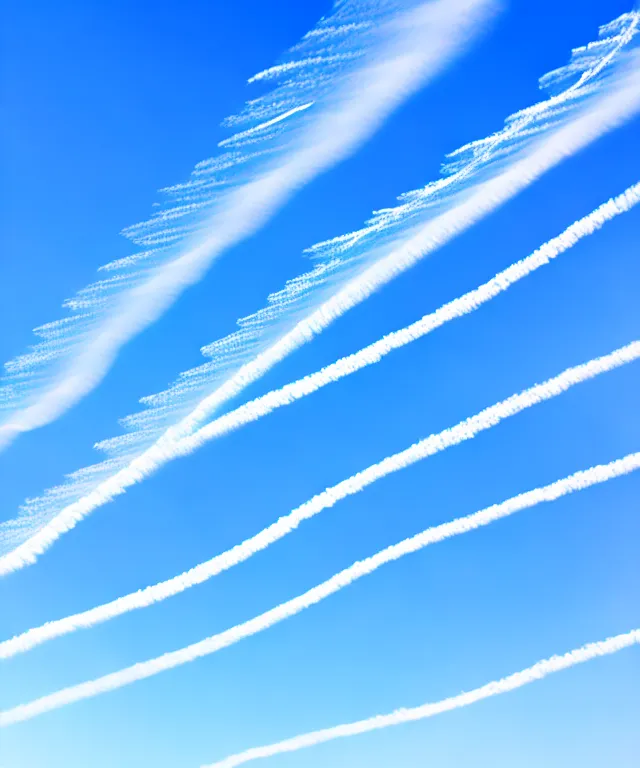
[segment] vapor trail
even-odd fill
[[[407,0],[399,5],[393,0],[345,0],[317,25],[316,31],[328,33],[306,37],[292,52],[293,59],[256,75],[249,81],[279,79],[281,84],[265,96],[248,103],[245,113],[228,122],[249,122],[253,126],[220,143],[231,151],[197,165],[189,182],[168,189],[169,203],[151,219],[124,232],[145,251],[103,267],[111,276],[84,289],[64,305],[75,314],[35,330],[45,340],[6,365],[5,385],[0,391],[0,450],[20,434],[54,421],[100,383],[121,347],[164,313],[184,289],[200,280],[214,259],[231,246],[257,231],[301,186],[354,151],[400,103],[446,66],[484,25],[497,6],[497,0]],[[332,34],[337,24],[345,33]]]
[[[91,627],[133,610],[146,607],[195,586],[240,563],[296,529],[301,522],[317,514],[335,502],[332,495],[336,492],[336,486],[313,498],[252,538],[176,577],[81,613],[31,629],[0,644],[0,659],[7,659],[29,650],[50,640],[78,630]],[[600,465],[578,472],[549,485],[529,491],[470,515],[432,528],[384,551],[400,556],[458,534],[466,532],[545,501],[551,501],[568,494],[632,472],[640,468],[640,453],[635,453],[605,465]]]
[[[413,324],[387,336],[352,355],[345,357],[317,372],[256,399],[221,417],[178,444],[176,451],[186,454],[208,441],[254,420],[380,360],[388,353],[417,339],[450,320],[471,312],[574,245],[582,238],[596,231],[614,217],[629,210],[640,201],[640,184],[636,184],[574,223],[559,236],[550,240],[526,258],[512,265],[478,288],[447,304]],[[52,639],[104,622],[130,611],[146,607],[201,583],[242,562],[295,530],[301,522],[327,508],[326,500],[335,498],[336,486],[305,503],[264,530],[231,549],[175,577],[88,610],[34,628],[0,644],[0,659],[9,657]]]
[[[405,196],[398,207],[381,211],[364,229],[311,249],[323,263],[273,296],[268,307],[241,322],[241,330],[212,345],[208,352],[214,361],[184,374],[174,388],[145,400],[152,409],[128,420],[134,433],[100,444],[114,458],[72,476],[69,482],[26,504],[19,519],[2,524],[5,541],[22,541],[0,558],[0,575],[34,562],[58,538],[84,517],[184,452],[182,440],[194,434],[222,405],[379,288],[500,206],[558,163],[634,115],[640,108],[640,54],[636,51],[623,53],[637,35],[640,13],[629,13],[602,29],[599,44],[574,51],[570,65],[543,78],[546,87],[569,83],[560,93],[509,118],[503,130],[454,152],[451,175]],[[274,326],[280,335],[270,340],[268,330]],[[310,296],[316,303],[310,309],[305,305]],[[286,321],[288,329],[275,326]],[[192,405],[194,394],[201,399]]]
[[[473,704],[484,699],[515,690],[552,674],[599,657],[612,654],[640,643],[640,628],[611,637],[603,641],[586,644],[565,654],[540,661],[528,668],[480,687],[437,702],[425,704],[414,708],[402,708],[391,713],[307,733],[269,745],[252,748],[201,768],[232,768],[254,760],[295,751],[344,737],[353,736],[388,727],[425,719]]]
[[[207,442],[260,418],[283,406],[288,405],[324,387],[379,361],[389,353],[419,339],[448,322],[472,312],[539,268],[548,264],[556,257],[575,245],[583,238],[594,233],[609,221],[640,203],[640,183],[637,183],[572,224],[558,236],[548,241],[530,255],[510,266],[479,287],[451,301],[407,327],[389,334],[364,348],[333,363],[318,371],[257,398],[216,419],[176,444],[176,454],[185,455],[196,450]]]
[[[183,648],[90,681],[69,687],[0,713],[0,726],[12,724],[105,692],[116,689],[210,654],[266,629],[317,603],[385,564],[432,543],[483,525],[518,510],[638,469],[640,454],[635,453],[608,465],[599,466],[494,506],[470,516],[433,528],[385,549],[370,558],[358,562],[304,593],[254,618],[218,634]],[[531,406],[560,394],[575,385],[640,357],[640,342],[635,342],[608,355],[567,370],[558,376],[488,408],[454,427],[420,441],[406,450],[391,456],[318,495],[307,504],[311,512],[315,505],[318,510],[332,506],[338,501],[361,490],[374,481],[436,453],[451,445],[470,439],[478,433]]]

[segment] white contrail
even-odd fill
[[[180,444],[182,452],[190,451],[207,440],[225,433],[310,393],[325,385],[378,361],[391,351],[412,341],[451,319],[470,312],[573,245],[582,237],[594,232],[606,222],[640,202],[640,183],[604,204],[566,229],[560,236],[549,241],[528,257],[507,268],[485,284],[442,307],[419,321],[314,374],[266,395],[220,418]],[[341,488],[351,488],[350,479],[316,496],[256,535],[227,551],[177,576],[83,612],[50,622],[0,643],[0,658],[8,658],[54,638],[107,621],[125,613],[151,605],[201,583],[242,562],[295,530],[301,522],[317,514],[341,498]],[[487,410],[428,439],[442,450],[467,438],[467,433],[459,427],[473,425],[471,437],[486,423],[492,425],[491,417],[486,421]],[[505,401],[492,407],[488,412],[502,412]],[[374,470],[373,479],[379,479]]]
[[[295,350],[323,331],[338,318],[418,261],[439,248],[514,196],[555,165],[636,114],[640,108],[640,54],[614,89],[576,119],[541,142],[503,172],[456,197],[451,208],[403,238],[389,254],[377,261],[317,308],[265,351],[245,365],[224,384],[202,400],[185,419],[165,433],[172,443],[187,435],[224,403],[236,396],[247,386]],[[543,110],[539,104],[538,109],[521,119],[524,126]],[[556,108],[564,99],[570,100],[569,90],[557,98]],[[442,183],[445,187],[452,179],[446,179]]]
[[[385,255],[338,290],[325,302],[229,377],[177,424],[169,428],[149,447],[86,493],[82,485],[80,498],[60,508],[57,495],[52,493],[54,515],[43,525],[38,513],[27,526],[30,534],[25,541],[0,558],[0,575],[33,563],[55,540],[94,510],[112,499],[183,452],[181,441],[204,423],[216,410],[296,349],[320,333],[336,319],[425,256],[440,247],[515,195],[555,165],[631,117],[640,109],[640,55],[631,52],[621,73],[609,81],[610,90],[595,98],[588,88],[585,96],[576,83],[559,95],[528,109],[510,119],[505,129],[491,138],[490,147],[516,141],[518,133],[537,121],[542,121],[543,138],[516,154],[516,160],[490,178],[447,199],[444,211],[413,231],[411,238],[397,239]],[[553,110],[560,110],[562,115],[571,99],[578,99],[580,107],[568,124],[546,134]],[[482,163],[476,158],[456,173],[434,185],[444,189],[457,180],[464,190],[467,176]],[[429,187],[398,208],[411,210],[418,205],[427,205],[434,187]],[[638,14],[630,14],[627,29],[616,44],[616,51],[635,34],[640,18]],[[578,84],[598,75],[614,53],[609,53],[578,80]],[[244,340],[232,336],[229,340],[230,355]],[[67,498],[74,490],[63,487],[60,495]],[[481,159],[488,150],[479,149],[472,147]],[[46,495],[43,500],[45,508],[50,502]],[[394,217],[385,212],[383,218]]]
[[[540,661],[528,668],[475,689],[435,702],[412,708],[402,708],[390,713],[307,733],[272,744],[249,749],[201,768],[232,768],[254,760],[295,751],[340,738],[357,735],[401,724],[425,719],[473,704],[479,701],[520,688],[555,673],[596,658],[612,654],[640,643],[640,628],[627,633],[616,635],[605,640],[586,644],[565,654]]]
[[[0,643],[0,659],[7,659],[31,649],[52,639],[99,624],[131,611],[146,607],[187,590],[246,560],[296,529],[300,523],[316,515],[342,498],[340,486],[335,486],[313,498],[256,535],[227,551],[173,578],[130,594],[94,608],[32,629]],[[385,551],[401,555],[484,525],[544,501],[551,501],[568,494],[634,471],[640,467],[640,453],[635,453],[605,465],[599,465],[569,476],[550,485],[527,492],[468,516],[434,527]]]
[[[479,287],[451,301],[407,327],[389,334],[364,348],[298,380],[257,398],[214,420],[177,444],[176,452],[182,455],[192,452],[207,442],[260,418],[283,406],[288,405],[324,387],[379,361],[391,352],[419,339],[448,322],[472,312],[539,268],[548,264],[555,258],[578,243],[581,239],[597,231],[609,221],[640,203],[640,183],[637,183],[572,224],[558,236],[548,241],[530,255],[510,266]]]
[[[183,290],[200,279],[215,258],[225,250],[257,231],[301,186],[354,151],[358,145],[371,136],[394,109],[457,56],[497,8],[498,0],[409,0],[400,14],[395,4],[366,3],[356,8],[357,13],[378,15],[377,31],[351,32],[360,46],[344,55],[307,57],[266,71],[272,75],[311,70],[311,80],[317,79],[320,94],[302,122],[293,121],[302,130],[284,143],[273,145],[282,126],[309,106],[309,99],[223,142],[236,149],[247,144],[265,148],[243,154],[243,163],[233,152],[195,170],[202,173],[240,165],[240,174],[246,172],[246,162],[260,162],[254,172],[230,190],[220,193],[214,176],[215,207],[207,213],[206,225],[200,220],[196,237],[188,226],[166,228],[169,221],[195,215],[201,220],[206,204],[201,198],[165,212],[135,231],[140,243],[171,245],[169,261],[161,254],[144,269],[92,285],[67,305],[80,313],[69,337],[65,325],[55,324],[56,338],[50,338],[33,352],[7,365],[17,373],[18,402],[0,425],[0,449],[19,434],[52,422],[100,383],[121,347],[164,313]],[[25,370],[39,374],[30,376],[35,390],[23,397]],[[38,385],[43,363],[50,380],[44,387]],[[324,41],[310,39],[306,45],[322,49]],[[348,60],[353,62],[346,78],[340,66]],[[63,354],[67,356],[61,374],[56,372]],[[344,3],[334,14],[343,14],[352,3]],[[354,48],[350,37],[338,45]],[[332,88],[322,78],[332,72]],[[17,396],[9,385],[9,401]],[[290,93],[293,86],[283,83]]]
[[[429,529],[358,562],[304,593],[256,617],[223,632],[183,648],[90,681],[69,687],[6,711],[0,714],[0,725],[8,725],[31,718],[51,710],[116,689],[210,654],[266,629],[317,603],[385,564],[440,540],[471,530],[522,509],[633,471],[640,466],[640,454],[636,453],[607,465],[599,466],[521,495],[467,517]],[[558,376],[495,405],[449,430],[427,438],[404,451],[389,457],[344,481],[311,500],[308,506],[330,507],[341,499],[358,492],[377,479],[408,466],[453,444],[461,442],[538,402],[554,397],[574,385],[640,357],[640,341],[607,355],[567,370]]]
[[[249,129],[236,134],[229,139],[219,142],[219,146],[223,147],[240,139],[244,139],[285,120],[292,116],[313,106],[313,102],[307,102],[278,115],[275,117]]]

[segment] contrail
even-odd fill
[[[614,217],[629,210],[640,201],[640,184],[636,184],[574,223],[559,236],[550,240],[526,258],[515,263],[478,288],[447,304],[408,327],[395,332],[307,377],[267,394],[221,417],[181,442],[177,448],[183,454],[190,452],[206,442],[261,417],[282,406],[293,402],[368,365],[374,364],[392,351],[413,341],[451,320],[473,311],[575,244],[582,238],[596,231]],[[54,638],[107,621],[130,611],[146,607],[203,582],[240,563],[296,529],[301,522],[326,508],[326,500],[334,500],[337,486],[305,503],[264,530],[233,548],[175,577],[93,608],[30,630],[0,644],[0,659],[15,655]]]
[[[290,289],[270,297],[271,307],[239,322],[246,332],[282,311],[288,313],[295,309],[295,300],[301,296],[305,299],[311,287],[333,278],[332,270],[346,268],[337,257],[346,247],[343,241],[360,242],[387,230],[398,229],[382,259],[373,243],[375,262],[370,269],[363,270],[341,290],[336,290],[332,296],[269,346],[198,404],[171,434],[173,440],[185,436],[207,420],[218,407],[241,391],[284,357],[322,331],[334,320],[401,272],[460,233],[514,195],[551,167],[585,146],[626,116],[613,117],[618,107],[612,103],[596,104],[594,112],[603,107],[599,129],[590,116],[551,136],[550,143],[566,141],[565,153],[553,154],[558,147],[548,147],[549,155],[539,146],[509,173],[497,175],[488,183],[466,188],[466,180],[486,167],[494,159],[521,149],[521,134],[529,138],[556,125],[555,109],[563,116],[572,103],[592,96],[594,82],[637,33],[640,14],[628,14],[619,35],[607,39],[609,46],[598,45],[600,55],[578,80],[557,96],[512,116],[503,131],[459,150],[452,155],[465,157],[472,151],[472,158],[452,163],[449,167],[462,166],[455,174],[404,197],[409,201],[393,209],[382,210],[365,229],[310,248],[315,257],[322,253],[326,263],[321,268],[291,281]],[[186,389],[199,385],[203,371],[196,369],[184,374],[176,387],[143,400],[146,404],[160,403],[158,410],[169,409],[173,398],[178,405]],[[430,209],[445,192],[451,196],[445,201],[453,210],[430,221],[422,228],[416,227],[411,218],[421,206]],[[221,341],[221,350],[204,348],[212,356],[220,354],[222,363],[229,354],[226,343],[235,351],[244,344],[253,347],[241,334],[232,335]],[[117,454],[120,447],[126,449],[136,434],[99,443],[103,449]],[[154,417],[147,412],[124,420],[141,432]],[[469,205],[459,205],[463,195],[454,193],[460,189],[474,194]],[[575,49],[574,56],[582,67],[590,60],[581,49]],[[635,89],[639,71],[632,66],[627,87]],[[583,143],[573,145],[574,134],[585,132]],[[520,173],[527,180],[506,189]],[[629,118],[637,111],[638,105],[627,104]],[[573,61],[567,68],[575,75],[579,65]],[[562,69],[542,79],[561,78]],[[352,261],[362,261],[362,254],[356,254]],[[482,205],[483,196],[491,202]]]
[[[0,575],[31,564],[61,535],[93,511],[182,453],[181,441],[205,423],[216,410],[292,352],[329,326],[332,322],[428,254],[440,247],[522,190],[549,169],[634,115],[640,108],[640,55],[631,52],[625,60],[627,64],[604,80],[609,89],[594,97],[611,61],[636,34],[640,16],[634,12],[603,29],[602,33],[619,32],[594,49],[600,55],[579,77],[563,92],[510,118],[501,132],[453,153],[466,159],[455,173],[407,197],[397,209],[383,211],[361,232],[352,234],[349,245],[333,241],[326,246],[327,258],[316,270],[291,283],[268,308],[246,320],[242,330],[213,345],[215,361],[185,375],[175,388],[148,400],[157,408],[131,421],[138,433],[107,442],[115,455],[110,462],[91,468],[23,508],[21,517],[2,526],[23,538],[22,543],[0,557]],[[312,289],[321,295],[331,288],[333,263],[346,274],[358,273],[296,323],[295,319]],[[294,320],[293,327],[260,352],[260,334],[279,313]],[[180,422],[162,431],[166,421],[177,417],[186,399],[204,388],[210,391]],[[390,243],[379,245],[379,233],[398,230]],[[430,219],[420,227],[412,223],[422,209]],[[241,362],[248,353],[257,353],[229,376],[237,359]],[[357,266],[375,253],[378,259],[362,270]],[[341,261],[340,251],[356,248],[350,259]],[[211,392],[209,375],[223,379]],[[483,177],[469,188],[468,176]],[[514,154],[515,159],[505,166],[504,154]],[[567,67],[575,79],[578,65]],[[494,174],[484,181],[489,167]],[[87,491],[89,475],[94,486]],[[584,65],[586,53],[578,59]],[[113,463],[121,467],[113,472]]]
[[[400,7],[396,2],[348,1],[335,6],[333,14],[318,23],[319,32],[356,18],[343,36],[313,36],[304,39],[292,52],[294,59],[257,75],[250,81],[278,79],[283,82],[268,95],[248,104],[244,114],[230,122],[250,122],[253,126],[220,143],[230,151],[197,165],[191,181],[168,189],[170,201],[153,219],[124,232],[147,251],[103,267],[111,276],[95,283],[64,304],[74,315],[35,330],[45,340],[20,357],[8,363],[5,385],[0,392],[0,409],[7,413],[0,423],[0,448],[9,444],[17,435],[52,422],[100,383],[123,345],[160,317],[187,287],[197,282],[222,252],[257,231],[300,187],[351,153],[370,136],[399,104],[442,70],[477,35],[497,9],[499,0],[406,0]]]
[[[608,465],[599,466],[481,511],[468,517],[435,527],[383,550],[370,558],[358,562],[304,593],[256,617],[223,632],[183,648],[90,681],[66,688],[0,714],[0,725],[7,725],[34,717],[45,712],[116,689],[210,654],[260,632],[324,599],[385,564],[436,541],[471,530],[524,508],[635,470],[639,466],[640,454],[636,453]],[[640,357],[640,341],[607,355],[567,370],[558,376],[488,408],[454,427],[420,441],[406,450],[391,456],[342,482],[307,503],[311,511],[314,505],[321,509],[333,506],[338,501],[359,491],[379,479],[464,440],[535,404],[551,398],[573,386]],[[47,631],[40,627],[34,632]]]
[[[171,579],[86,611],[31,629],[0,644],[0,659],[8,659],[53,639],[109,620],[130,611],[146,607],[191,588],[242,562],[295,530],[301,522],[314,516],[341,498],[338,485],[313,498],[256,535],[233,548]],[[562,496],[640,469],[640,452],[615,461],[578,472],[554,483],[522,494],[473,514],[432,528],[385,551],[406,554],[428,545],[484,525],[544,501],[552,501]]]
[[[212,440],[260,418],[283,406],[288,405],[322,388],[381,360],[391,352],[419,339],[448,322],[472,312],[539,268],[548,264],[555,258],[578,243],[581,239],[594,233],[617,216],[630,210],[640,202],[640,183],[637,183],[572,224],[558,236],[548,241],[530,255],[496,274],[492,279],[475,289],[451,301],[407,327],[389,334],[355,353],[348,355],[316,372],[255,399],[216,419],[176,445],[176,454],[186,455]]]
[[[602,641],[586,644],[565,654],[540,661],[528,668],[475,689],[435,702],[412,708],[402,708],[390,713],[307,733],[269,745],[252,748],[201,768],[232,768],[254,760],[295,751],[344,737],[353,736],[388,727],[425,719],[473,704],[479,701],[517,689],[553,674],[599,657],[613,654],[640,643],[640,628],[614,636]]]

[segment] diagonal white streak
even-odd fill
[[[296,751],[340,738],[357,735],[405,723],[417,721],[467,706],[491,697],[513,691],[550,675],[600,657],[613,654],[640,643],[640,628],[627,633],[616,635],[605,640],[586,644],[565,654],[552,656],[520,671],[472,690],[435,702],[412,708],[402,708],[390,713],[307,733],[272,744],[249,749],[201,768],[233,768],[254,760]]]
[[[640,108],[640,59],[636,54],[613,88],[571,122],[538,143],[496,177],[477,185],[457,204],[425,225],[407,241],[353,280],[264,352],[242,367],[231,378],[204,400],[179,424],[170,428],[149,448],[82,498],[66,506],[52,519],[16,548],[0,558],[0,576],[31,564],[63,534],[92,512],[182,453],[180,440],[189,435],[193,427],[291,353],[320,333],[339,317],[428,254],[445,244],[521,191],[551,168],[633,116]]]
[[[640,203],[640,183],[637,183],[572,224],[558,236],[548,241],[530,255],[495,275],[491,280],[446,304],[407,327],[389,334],[366,347],[329,365],[322,369],[253,400],[216,419],[179,442],[176,450],[182,455],[192,452],[207,442],[260,418],[283,406],[288,405],[324,387],[379,361],[391,352],[419,339],[448,322],[472,312],[578,243],[581,239],[594,233],[606,223]]]
[[[31,629],[0,644],[0,658],[6,659],[27,651],[45,642],[83,628],[88,628],[130,611],[149,606],[203,582],[242,562],[294,530],[303,520],[308,519],[323,510],[321,493],[252,538],[176,577],[81,613]],[[458,534],[472,530],[544,501],[552,501],[562,496],[640,469],[640,453],[635,453],[605,465],[599,465],[571,475],[550,485],[532,490],[473,514],[432,528],[387,550],[399,556]]]
[[[395,108],[447,65],[482,28],[497,6],[496,0],[432,0],[390,19],[388,36],[343,85],[337,88],[333,102],[310,119],[309,126],[274,168],[262,168],[262,172],[230,193],[208,223],[206,235],[195,242],[187,242],[177,257],[123,295],[115,310],[102,319],[86,343],[82,344],[61,375],[36,395],[35,401],[13,413],[0,426],[0,451],[19,434],[42,426],[55,420],[98,385],[111,366],[121,347],[161,316],[187,287],[199,281],[214,260],[230,247],[256,232],[303,185],[350,154],[378,128]]]
[[[224,403],[235,396],[296,349],[323,331],[338,318],[427,255],[441,247],[521,191],[552,167],[635,114],[640,107],[640,55],[614,91],[601,99],[597,105],[537,145],[522,158],[508,166],[504,172],[486,182],[476,185],[464,200],[429,222],[382,259],[353,280],[280,339],[268,350],[243,367],[227,382],[204,400],[175,428],[167,429],[167,437],[173,444]]]
[[[207,441],[220,436],[273,411],[380,360],[389,353],[425,335],[449,321],[473,311],[577,243],[582,238],[593,233],[614,217],[629,210],[640,201],[640,184],[636,184],[574,223],[559,236],[550,240],[530,255],[500,272],[488,282],[441,307],[410,326],[388,335],[354,354],[341,359],[317,372],[254,400],[219,418],[179,444],[183,453],[191,452]],[[231,549],[177,576],[85,611],[31,629],[0,644],[0,659],[24,652],[47,641],[109,620],[128,612],[146,607],[201,583],[242,562],[295,530],[302,521],[324,509],[313,502],[303,504],[264,530]]]
[[[260,132],[267,128],[277,124],[288,118],[313,106],[313,102],[309,102],[293,108],[271,119],[242,132],[235,134],[232,138],[221,141],[218,146],[223,147],[233,142]]]
[[[488,523],[514,511],[634,470],[638,467],[640,454],[632,454],[619,461],[571,476],[555,484],[533,491],[471,516],[431,529],[390,547],[363,561],[358,562],[304,593],[248,621],[186,647],[93,680],[66,688],[0,714],[0,725],[7,725],[34,717],[51,710],[116,689],[210,654],[260,632],[328,597],[383,565],[429,544]],[[308,502],[309,514],[334,505],[338,501],[361,490],[377,480],[455,444],[474,437],[478,433],[531,406],[560,394],[572,386],[620,366],[640,357],[640,342],[635,342],[608,355],[566,370],[559,375],[495,405],[445,431],[422,440],[404,451],[391,456],[325,491]]]

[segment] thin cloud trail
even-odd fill
[[[353,151],[370,136],[399,104],[442,70],[480,32],[498,7],[498,0],[367,0],[337,3],[332,13],[317,24],[317,35],[305,37],[289,54],[289,60],[256,75],[248,81],[278,81],[268,94],[248,103],[243,113],[227,121],[229,125],[250,124],[247,128],[220,142],[221,155],[198,164],[188,182],[165,189],[167,201],[149,221],[130,227],[123,233],[144,251],[102,267],[108,276],[82,290],[64,305],[72,315],[34,330],[43,340],[27,353],[6,364],[6,375],[0,393],[0,450],[19,434],[53,422],[101,382],[122,346],[161,316],[184,289],[198,281],[220,253],[257,231],[300,187]]]
[[[79,685],[71,687],[0,713],[0,726],[6,726],[30,719],[44,713],[154,675],[212,653],[262,631],[308,608],[382,566],[430,545],[475,529],[517,512],[632,472],[640,467],[640,454],[636,453],[606,465],[601,465],[575,474],[544,487],[538,488],[472,514],[432,528],[385,549],[363,561],[359,561],[303,594],[242,624],[180,650]]]
[[[574,245],[582,238],[596,231],[613,218],[629,210],[640,201],[640,184],[636,184],[570,226],[559,236],[550,240],[526,258],[512,265],[478,288],[447,304],[413,324],[389,335],[354,354],[344,358],[311,375],[255,400],[214,421],[180,444],[182,455],[190,452],[206,442],[250,422],[382,359],[386,354],[419,338],[447,322],[474,310]],[[0,644],[0,659],[15,655],[54,638],[107,621],[130,611],[146,607],[201,583],[242,562],[295,530],[302,521],[322,511],[324,498],[332,498],[334,488],[294,510],[264,530],[235,547],[175,577],[89,610],[37,627]]]
[[[391,352],[419,339],[450,321],[473,312],[539,268],[548,264],[558,256],[601,228],[608,222],[640,203],[640,183],[637,183],[571,225],[558,236],[548,241],[530,255],[510,266],[479,287],[451,301],[407,327],[389,334],[364,348],[333,363],[316,372],[255,399],[216,419],[179,443],[175,449],[182,456],[196,450],[207,442],[228,433],[262,417],[283,406],[288,405],[322,388],[381,360]]]
[[[553,674],[597,658],[613,654],[636,645],[640,644],[640,628],[627,633],[616,635],[605,640],[587,644],[561,655],[556,655],[538,662],[532,666],[480,687],[439,701],[412,708],[402,708],[390,713],[307,733],[272,744],[249,749],[200,768],[233,768],[251,761],[296,751],[340,738],[353,736],[405,723],[418,721],[468,706],[482,700],[513,691]]]
[[[631,14],[626,24],[622,24],[620,34],[607,39],[609,44],[600,48],[601,55],[593,61],[577,48],[568,68],[572,73],[589,62],[593,65],[559,95],[509,118],[505,129],[483,141],[481,150],[473,143],[472,158],[465,161],[456,160],[447,166],[448,171],[462,166],[452,175],[405,196],[410,201],[397,207],[379,212],[369,225],[358,232],[317,245],[308,250],[318,259],[321,255],[325,262],[320,268],[293,281],[287,289],[270,297],[270,307],[238,322],[243,331],[279,314],[281,310],[289,314],[298,298],[330,278],[332,271],[346,268],[336,256],[346,248],[342,243],[345,237],[357,243],[385,230],[400,229],[402,235],[391,238],[391,255],[386,259],[377,257],[372,269],[360,274],[345,287],[295,325],[292,332],[284,334],[262,354],[256,355],[220,388],[203,399],[171,433],[171,439],[192,431],[209,418],[220,405],[236,395],[286,355],[321,331],[331,322],[350,308],[354,290],[362,293],[354,300],[357,304],[395,275],[377,273],[375,267],[393,264],[397,273],[405,270],[417,260],[441,245],[475,222],[476,218],[461,222],[458,230],[450,232],[450,222],[444,217],[438,217],[434,226],[428,226],[415,237],[406,237],[413,209],[432,206],[443,190],[456,190],[470,176],[485,168],[494,157],[501,157],[506,144],[511,152],[520,147],[518,136],[526,132],[528,138],[545,131],[554,121],[554,110],[566,110],[572,101],[580,102],[583,95],[580,88],[595,87],[591,81],[602,76],[608,66],[637,33],[640,15]],[[186,391],[201,386],[201,375],[208,377],[211,371],[198,369],[181,374],[181,380],[172,389],[142,400],[146,405],[159,407],[124,420],[125,425],[133,429],[135,433],[99,443],[97,447],[116,455],[144,436],[146,428],[157,417],[165,420],[173,400],[178,406]],[[247,342],[241,334],[233,334],[220,342],[224,351],[225,343],[237,347]],[[560,159],[550,160],[542,154],[535,158],[545,163],[542,168],[532,173],[528,183]],[[542,78],[548,88],[556,81],[563,82],[563,69]],[[446,202],[454,204],[455,213],[468,214],[468,209],[458,210],[459,198],[453,194]],[[587,120],[573,128],[591,133],[593,125]],[[203,353],[216,357],[217,343],[203,349]],[[492,194],[493,186],[483,186],[476,197]],[[610,130],[609,117],[602,114],[603,130]],[[469,144],[451,156],[468,155]],[[571,147],[569,142],[567,156],[585,145]],[[420,250],[419,254],[412,254],[407,263],[407,250]],[[508,174],[499,178],[504,184],[509,182]],[[605,26],[600,34],[608,34],[612,31]],[[476,216],[480,218],[489,211],[481,210]],[[504,200],[495,201],[489,212]],[[351,260],[357,261],[362,258],[356,254]],[[518,169],[526,172],[529,168],[525,165]],[[518,192],[508,193],[506,199]],[[631,115],[637,109],[631,106]]]
[[[314,605],[385,564],[440,540],[471,530],[518,510],[633,471],[639,467],[640,455],[636,453],[608,465],[599,466],[507,501],[470,516],[433,528],[385,549],[363,561],[359,561],[308,591],[228,630],[180,649],[87,682],[72,686],[0,713],[0,726],[6,726],[147,678],[210,654],[260,632]],[[341,499],[358,492],[376,480],[437,452],[446,445],[472,438],[475,434],[532,405],[555,396],[576,384],[619,366],[640,356],[640,341],[609,354],[568,370],[560,375],[488,409],[449,430],[421,441],[405,451],[394,455],[333,487],[317,497],[325,509]]]
[[[19,517],[3,524],[1,544],[7,553],[0,556],[0,575],[30,564],[63,534],[95,510],[182,453],[181,440],[193,434],[220,407],[288,355],[393,278],[494,210],[557,164],[634,115],[640,108],[640,55],[634,51],[624,53],[636,36],[640,14],[627,14],[601,30],[602,44],[583,53],[578,49],[568,67],[569,76],[561,69],[542,79],[548,88],[572,82],[557,95],[509,118],[503,130],[456,152],[451,175],[404,197],[398,208],[381,211],[364,230],[313,249],[321,263],[311,272],[288,283],[284,291],[271,297],[269,307],[242,321],[240,330],[208,348],[213,361],[184,374],[174,387],[144,401],[149,409],[124,421],[132,433],[98,444],[111,458],[71,476],[68,482],[23,505]],[[273,327],[281,334],[274,339],[268,331]],[[309,296],[317,303],[308,309]],[[426,223],[415,222],[426,215]]]
[[[58,637],[97,625],[134,610],[144,608],[187,590],[250,558],[296,529],[300,523],[318,514],[341,498],[338,485],[316,496],[256,535],[233,548],[175,577],[100,606],[32,629],[0,643],[0,659],[8,659]],[[488,524],[522,510],[633,472],[640,468],[640,453],[634,453],[605,465],[599,465],[573,474],[549,485],[529,491],[470,515],[429,529],[385,550],[394,559],[429,545]]]

